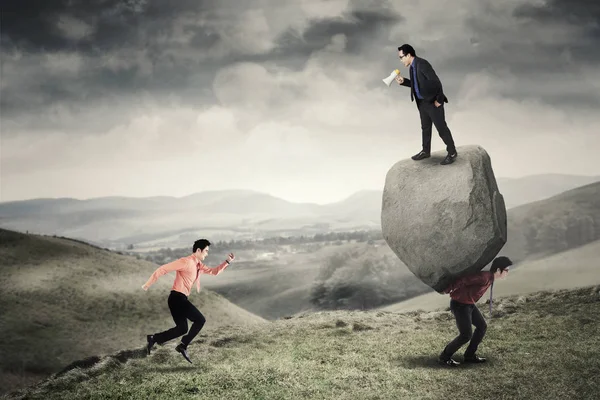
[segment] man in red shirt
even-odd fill
[[[209,251],[210,242],[206,239],[200,239],[193,244],[193,254],[163,265],[156,270],[142,287],[146,291],[161,276],[169,272],[176,271],[175,279],[168,300],[168,304],[171,314],[176,326],[168,330],[155,334],[147,335],[147,351],[149,355],[154,344],[162,344],[177,337],[184,335],[176,349],[188,362],[192,363],[186,351],[189,344],[204,326],[206,320],[202,313],[188,300],[192,285],[196,283],[198,293],[200,289],[200,274],[218,275],[233,261],[234,256],[231,252],[225,261],[215,268],[210,268],[202,263]],[[188,333],[188,319],[193,323]]]
[[[504,279],[507,275],[512,261],[507,257],[502,256],[494,259],[489,271],[482,271],[459,278],[445,289],[442,293],[449,293],[451,298],[450,309],[455,318],[459,334],[445,348],[439,356],[440,363],[450,366],[456,366],[461,364],[452,359],[452,355],[462,346],[470,341],[469,345],[464,352],[464,363],[481,363],[487,360],[476,355],[476,351],[486,332],[487,325],[481,313],[475,304],[493,283],[496,279]],[[472,333],[472,324],[477,328]]]

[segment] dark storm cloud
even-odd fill
[[[580,40],[574,41],[567,49],[575,59],[592,62],[600,62],[600,3],[596,0],[549,0],[546,4],[540,5],[523,5],[517,8],[514,13],[515,17],[522,19],[530,19],[535,23],[565,23],[581,28],[581,35]],[[558,46],[547,45],[546,48],[549,52],[564,50]],[[552,53],[556,56],[556,52]]]
[[[53,0],[22,0],[17,2],[11,2],[3,6],[2,21],[2,45],[5,50],[17,49],[29,52],[65,50],[92,53],[141,44],[150,31],[160,34],[171,28],[170,24],[174,17],[183,13],[201,14],[207,10],[208,5],[206,1],[180,0],[174,3],[157,0]],[[62,18],[72,18],[91,27],[91,32],[81,38],[73,38],[60,29],[59,24]]]
[[[535,4],[537,5],[525,4],[520,6],[515,10],[514,15],[521,17],[530,17],[539,21],[565,21],[569,23],[578,25],[583,24],[591,24],[598,28],[598,23],[600,16],[600,3],[596,0],[550,0],[544,4]]]
[[[401,16],[386,10],[377,11],[371,10],[367,11],[352,11],[349,15],[332,18],[314,19],[300,35],[290,31],[282,35],[278,40],[278,49],[274,52],[278,54],[299,55],[309,55],[324,48],[329,44],[332,37],[339,34],[345,35],[347,39],[346,50],[352,53],[359,53],[366,45],[371,44],[374,35],[378,34],[381,30],[391,27],[403,20]]]
[[[446,67],[451,70],[466,72],[497,68],[506,69],[526,80],[542,73],[552,73],[563,74],[569,71],[568,63],[578,60],[593,64],[600,62],[600,3],[595,0],[551,0],[547,3],[538,5],[524,4],[516,7],[507,15],[496,15],[499,12],[486,2],[478,4],[479,11],[465,19],[465,31],[469,34],[461,40],[444,41],[443,46],[452,48],[457,57],[448,56],[444,61]]]
[[[187,0],[172,3],[157,0],[139,1],[46,1],[27,0],[11,4],[2,14],[2,50],[8,57],[2,61],[8,78],[0,104],[2,114],[10,120],[25,120],[26,126],[48,128],[47,114],[54,104],[74,110],[87,104],[96,108],[96,102],[101,103],[95,114],[102,113],[102,104],[113,101],[136,101],[137,96],[148,96],[154,101],[171,96],[188,105],[205,105],[215,101],[211,87],[215,72],[222,66],[241,61],[260,62],[276,62],[283,65],[300,67],[314,51],[324,48],[335,34],[345,34],[348,39],[346,51],[357,53],[380,31],[400,21],[400,17],[388,11],[349,11],[343,16],[309,21],[308,27],[297,35],[288,30],[274,40],[274,47],[266,51],[249,51],[223,46],[214,52],[207,52],[222,43],[218,18],[235,19],[238,8],[212,2]],[[51,70],[45,62],[47,54],[74,54],[80,59],[80,68]],[[88,129],[105,130],[110,123],[119,123],[118,114],[100,118],[94,124],[86,123]],[[22,76],[27,73],[29,79],[12,80],[12,76]],[[60,127],[60,121],[55,119],[56,128]]]
[[[10,3],[3,7],[1,28],[2,32],[3,95],[0,102],[3,117],[8,118],[8,127],[12,119],[24,119],[29,127],[53,127],[47,115],[53,105],[68,107],[72,112],[86,103],[94,108],[94,101],[107,102],[115,100],[126,100],[127,96],[146,95],[158,97],[174,93],[190,103],[204,94],[212,79],[210,72],[199,67],[196,54],[215,45],[219,40],[218,34],[206,26],[189,22],[211,14],[212,6],[208,1],[180,0],[174,3],[157,0],[55,1],[24,0]],[[56,70],[47,65],[47,55],[75,55],[80,61],[80,67],[73,70],[64,65]],[[110,122],[118,123],[116,116],[112,114],[110,119],[100,118],[98,125],[86,124],[90,128],[105,129]],[[176,35],[191,35],[190,45],[178,43]],[[190,85],[189,76],[194,76],[194,85]],[[178,16],[185,16],[185,20],[178,20]],[[56,120],[56,127],[60,127],[60,121]]]
[[[375,53],[376,57],[380,57],[379,48],[385,44],[381,39],[386,36],[390,29],[404,20],[402,16],[389,10],[385,6],[377,10],[371,9],[367,11],[347,9],[341,16],[322,18],[315,18],[308,20],[306,26],[301,32],[291,28],[287,29],[273,39],[273,48],[266,52],[253,54],[230,53],[217,60],[205,60],[203,65],[215,70],[222,66],[241,62],[274,63],[295,70],[301,69],[314,53],[324,49],[330,44],[333,37],[337,35],[344,35],[346,40],[344,51],[347,55],[365,55],[365,53]],[[206,45],[215,39],[208,35],[202,38]],[[373,49],[374,40],[377,44],[375,49]]]
[[[2,40],[4,50],[20,50],[29,52],[52,51],[75,51],[85,53],[100,53],[127,47],[143,46],[156,55],[160,55],[162,48],[155,43],[158,36],[172,34],[173,22],[177,16],[184,14],[188,16],[212,15],[209,4],[190,0],[170,4],[164,1],[118,0],[96,1],[92,2],[60,0],[55,2],[46,2],[42,0],[26,0],[12,4],[2,15]],[[307,29],[299,34],[289,31],[277,39],[277,46],[272,52],[251,58],[266,60],[285,55],[310,55],[313,51],[322,49],[328,44],[331,37],[337,34],[345,34],[348,39],[348,51],[355,50],[381,29],[398,23],[402,18],[387,9],[363,11],[352,11],[341,17],[317,19],[311,21]],[[182,26],[182,32],[194,34],[188,45],[195,49],[204,50],[212,47],[220,41],[220,34],[207,27],[187,23]],[[92,32],[79,39],[73,39],[58,28],[59,18],[69,16],[90,26]],[[238,56],[233,55],[223,61],[241,60]]]
[[[146,100],[152,103],[167,101],[171,104],[178,102],[194,107],[215,103],[213,84],[216,70],[237,62],[275,63],[298,71],[314,53],[327,47],[335,35],[342,34],[346,37],[345,55],[376,70],[397,60],[394,45],[387,39],[394,28],[394,38],[419,37],[426,28],[416,24],[408,28],[403,17],[381,2],[366,8],[358,2],[351,3],[340,16],[313,19],[306,22],[302,31],[284,27],[264,40],[271,40],[272,47],[259,45],[247,48],[237,43],[238,34],[255,20],[239,19],[243,12],[258,7],[253,1],[237,5],[232,2],[185,0],[170,2],[159,0],[53,0],[24,0],[3,5],[1,29],[3,95],[0,102],[4,126],[67,128],[83,121],[87,129],[102,131],[128,118],[125,110]],[[484,70],[506,70],[524,82],[516,88],[508,87],[498,95],[516,98],[534,98],[554,104],[579,101],[589,105],[599,98],[593,85],[588,85],[574,73],[572,61],[580,60],[593,66],[600,62],[600,5],[593,1],[552,0],[544,5],[522,6],[497,21],[490,6],[480,2],[468,18],[460,17],[461,29],[450,29],[447,36],[437,40],[424,40],[417,52],[430,59],[444,81],[445,90],[454,99],[468,73]],[[272,2],[273,8],[262,6],[269,24],[280,15],[293,21],[299,6],[295,3],[283,4]],[[573,93],[540,91],[546,73],[572,80]],[[560,28],[570,27],[557,41],[552,38],[554,26]],[[377,74],[370,74],[369,87],[379,87],[380,80]],[[413,21],[428,13],[419,8],[410,15]],[[66,57],[56,65],[49,62],[48,56]],[[123,105],[117,111],[110,111],[115,104]]]
[[[431,48],[429,53],[434,59],[439,56],[439,61],[436,65],[444,76],[453,78],[445,80],[444,87],[452,97],[456,96],[467,74],[486,71],[501,81],[507,72],[520,83],[513,85],[498,85],[495,89],[498,96],[519,100],[533,100],[556,106],[584,107],[588,108],[600,105],[600,96],[597,92],[597,86],[591,85],[588,78],[582,75],[581,69],[597,67],[600,62],[600,4],[594,1],[577,0],[572,2],[567,0],[554,0],[542,5],[520,5],[505,15],[501,15],[487,3],[479,3],[479,12],[465,19],[465,35],[461,39],[438,44],[454,49],[443,57],[438,55],[444,52],[442,48]]]

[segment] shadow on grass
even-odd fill
[[[409,356],[401,356],[396,358],[395,361],[400,365],[408,369],[425,368],[432,368],[436,369],[440,368],[449,368],[439,364],[437,355],[422,355],[418,356],[414,355]]]
[[[454,356],[453,359],[461,364],[453,368],[439,363],[437,354],[434,355],[426,355],[398,357],[394,359],[398,364],[407,369],[429,368],[434,369],[447,369],[452,370],[469,368],[479,368],[490,364],[489,360],[483,364],[463,363],[462,356]]]

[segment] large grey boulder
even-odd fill
[[[429,159],[417,161],[411,159],[401,160],[391,167],[386,176],[382,199],[381,221],[383,236],[389,246],[414,275],[440,294],[452,281],[463,275],[479,271],[494,259],[507,241],[507,216],[503,197],[499,192],[489,156],[480,145],[458,146],[458,158],[451,165],[439,165],[447,151],[434,152]]]

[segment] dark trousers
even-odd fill
[[[202,313],[192,304],[184,294],[176,291],[171,291],[168,300],[168,304],[171,314],[176,326],[168,330],[155,334],[154,339],[158,344],[162,344],[177,337],[184,335],[181,341],[186,348],[189,344],[200,331],[205,324],[206,320]],[[188,319],[193,322],[191,328],[188,333]]]
[[[435,125],[439,135],[446,145],[447,152],[453,155],[456,151],[455,146],[451,132],[445,120],[445,113],[443,103],[440,107],[436,107],[433,103],[426,102],[420,99],[416,99],[421,121],[422,135],[422,143],[423,151],[430,153],[431,149],[432,125]]]
[[[470,341],[470,343],[464,353],[465,357],[474,356],[476,351],[484,336],[487,328],[487,325],[481,313],[475,304],[464,304],[451,299],[450,306],[451,311],[454,315],[459,333],[445,348],[440,356],[446,360],[450,359],[455,352],[463,345]],[[477,328],[472,333],[472,324]]]

